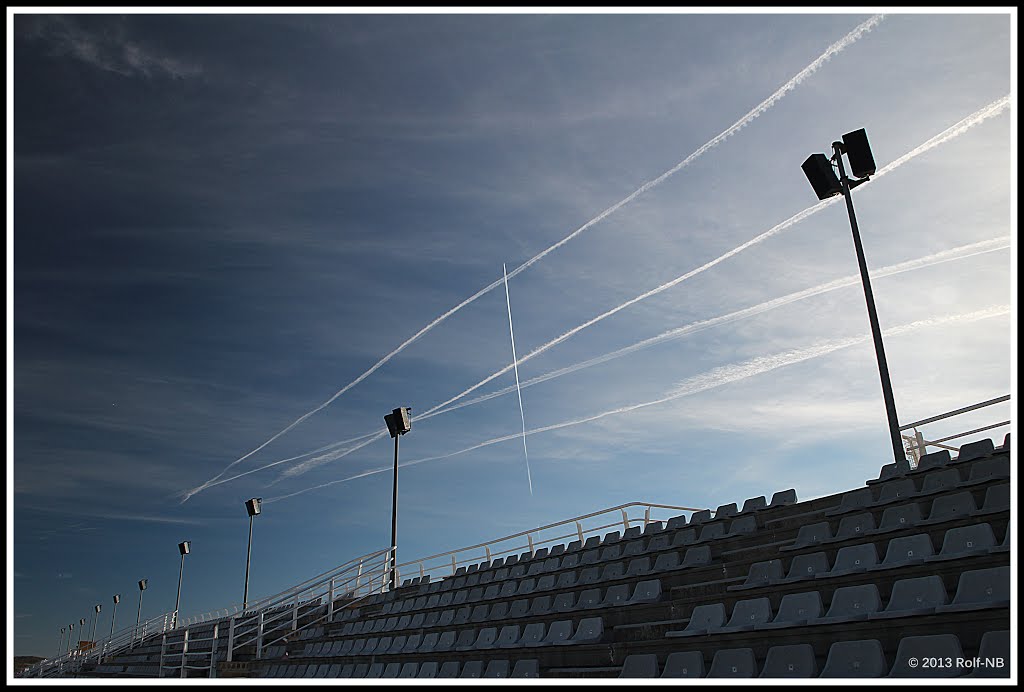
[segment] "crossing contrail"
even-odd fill
[[[765,232],[701,266],[605,312],[535,349],[511,365],[506,366],[455,396],[431,408],[419,416],[417,420],[427,419],[518,365],[527,361],[604,319],[642,300],[662,292],[714,266],[728,258],[792,226],[843,198],[836,195],[803,210]],[[867,185],[895,170],[917,157],[944,143],[962,135],[974,127],[1003,112],[1010,105],[1010,96],[1007,95],[979,109],[877,171]],[[356,450],[352,449],[336,455],[326,454],[318,458],[317,465],[335,460]],[[305,471],[314,466],[307,462],[296,467],[302,469],[289,475]],[[192,493],[205,489],[201,487]]]
[[[656,400],[627,405],[591,416],[566,421],[527,431],[528,436],[592,422],[605,418],[668,402],[742,380],[786,366],[824,356],[845,348],[867,342],[870,338],[865,335],[821,342],[803,349],[796,349],[772,355],[753,358],[743,362],[719,367],[683,381],[669,394]],[[1010,314],[1010,305],[999,305],[972,312],[926,319],[883,330],[883,336],[892,337],[925,328],[955,323],[965,323]],[[516,433],[490,439],[486,441],[451,453],[418,459],[400,464],[404,467],[449,458],[485,447],[519,438],[520,434]],[[275,502],[309,492],[371,475],[391,471],[393,467],[385,466],[263,501]]]
[[[518,397],[522,424],[522,437],[527,470],[530,494],[532,497],[532,477],[530,471],[526,437],[525,416],[523,408],[516,357],[514,337],[507,276],[507,270],[503,262],[503,272],[509,320],[512,356],[515,375],[516,389]]]
[[[828,47],[824,53],[727,129],[703,145],[683,160],[657,177],[644,183],[632,193],[588,221],[564,238],[536,255],[512,271],[508,276],[513,277],[612,214],[645,192],[655,187],[747,125],[772,107],[788,93],[818,70],[823,64],[859,39],[883,20],[885,15],[875,15],[859,25],[841,39]],[[231,468],[259,451],[313,415],[329,405],[339,397],[366,378],[415,341],[464,307],[501,285],[503,279],[498,279],[486,286],[429,323],[320,405],[300,417],[258,446],[229,464],[223,471],[209,481],[183,494],[185,503],[192,495],[209,487]]]
[[[538,347],[519,360],[518,364],[525,362],[572,337],[593,325],[643,300],[661,293],[713,267],[735,255],[787,229],[824,208],[841,200],[843,196],[833,196],[801,211],[765,232],[691,271],[658,286],[602,313]],[[961,135],[971,128],[1000,113],[1009,105],[1010,96],[1008,95],[979,110],[877,171],[868,185],[920,155],[943,143]],[[513,366],[509,364],[455,396],[425,412],[424,417],[460,399],[510,370]]]

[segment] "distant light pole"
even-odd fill
[[[397,587],[397,492],[399,445],[399,437],[411,430],[411,422],[410,413],[412,409],[407,407],[393,409],[392,413],[384,416],[389,433],[395,442],[394,455],[393,498],[391,546],[391,571],[390,582],[392,591]]]
[[[252,536],[253,518],[261,513],[261,502],[262,498],[253,498],[245,502],[246,509],[249,517],[249,529],[244,591],[243,594],[243,612],[247,607],[247,598],[249,582],[251,552]]]
[[[866,262],[853,206],[851,190],[869,179],[876,169],[875,164],[864,128],[844,134],[842,141],[834,141],[832,145],[834,153],[830,160],[823,154],[812,154],[801,166],[811,185],[820,200],[842,193],[845,198],[864,291],[886,409],[894,459],[898,463],[906,461],[906,453],[903,446],[891,383]],[[843,152],[849,156],[851,171],[858,180],[852,181],[846,175],[842,157]],[[838,179],[830,162],[835,162],[839,175]]]
[[[74,627],[74,623],[70,623],[68,627],[69,629],[68,639],[67,646],[67,652],[70,656],[70,643],[73,635]]]
[[[116,614],[117,606],[120,600],[120,594],[115,594],[113,597],[114,608],[113,608],[111,624],[110,629],[110,633],[108,639],[111,638],[114,630],[114,626],[116,618]]]
[[[93,619],[92,631],[91,640],[95,647],[95,640],[96,630],[99,618],[99,614],[101,611],[101,605],[97,603],[94,607],[95,615]]]
[[[134,648],[135,639],[139,632],[141,617],[141,611],[143,595],[144,590],[146,590],[148,583],[148,579],[142,579],[138,581],[139,592],[140,590],[136,627],[132,637],[132,641],[130,649]]]
[[[181,562],[179,570],[179,574],[178,587],[175,607],[173,617],[172,629],[177,627],[183,571],[184,557],[186,555],[190,552],[190,541],[184,541],[178,544],[178,548],[181,556]]]
[[[82,638],[84,631],[85,625],[87,621],[86,618],[81,618],[79,624],[80,624],[79,635],[78,647],[79,651],[81,650]]]

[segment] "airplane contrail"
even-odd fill
[[[643,300],[661,293],[711,268],[737,254],[787,229],[824,208],[841,200],[843,196],[833,196],[801,211],[765,232],[691,271],[679,276],[604,312],[538,347],[519,360],[519,365],[574,336],[585,329]],[[897,169],[914,158],[947,141],[959,136],[971,128],[1000,113],[1009,105],[1010,96],[1008,95],[979,110],[877,171],[867,185]],[[513,366],[509,364],[460,393],[425,412],[424,417],[460,399],[510,370]]]
[[[712,267],[730,257],[792,226],[842,198],[836,195],[803,210],[765,232],[701,266],[605,312],[535,349],[516,361],[514,366],[523,363],[564,341],[590,326],[642,300],[664,291]],[[979,109],[877,171],[865,185],[870,185],[875,181],[930,150],[965,133],[974,127],[999,114],[1010,105],[1009,94]],[[429,409],[416,418],[420,420],[428,418],[512,369],[513,365],[508,365],[455,396]],[[349,450],[337,456],[326,454],[319,458],[319,463],[328,463],[355,450]],[[301,465],[303,471],[313,467],[307,463]]]
[[[507,271],[503,262],[503,274],[505,282],[505,288],[508,311],[510,330],[512,356],[515,375],[516,389],[518,397],[522,424],[522,437],[527,470],[530,495],[533,496],[532,487],[532,477],[530,471],[526,437],[525,416],[523,408],[515,348],[514,336],[507,276]]]
[[[621,357],[668,340],[680,338],[702,330],[754,316],[791,303],[845,287],[860,284],[860,274],[854,274],[729,313],[668,330],[658,335],[604,354],[522,381],[522,387],[528,387]],[[1010,236],[1003,236],[942,251],[923,257],[872,270],[870,276],[875,279],[975,256],[1010,247]],[[511,386],[417,417],[418,422],[492,399],[514,391],[515,387]],[[318,459],[323,463],[341,458],[384,436],[382,431],[330,444],[336,446],[370,437],[368,443],[355,446]],[[325,450],[321,448],[304,454],[273,462],[217,482],[219,484]]]
[[[841,39],[828,47],[825,52],[786,83],[727,129],[703,145],[683,160],[659,176],[643,184],[632,193],[592,218],[563,239],[545,249],[515,269],[509,276],[513,277],[630,202],[638,196],[660,184],[757,118],[773,106],[789,92],[818,70],[824,63],[856,41],[880,23],[885,15],[875,15],[859,25]],[[234,461],[207,483],[218,480],[233,466],[243,461],[327,406],[378,369],[403,350],[452,315],[500,285],[503,281],[499,278],[435,319],[399,345],[367,370],[320,405],[304,414],[260,445]],[[210,486],[205,483],[185,493],[182,502]]]
[[[538,434],[587,423],[647,407],[661,404],[755,376],[789,365],[824,356],[845,348],[867,342],[870,337],[863,335],[818,343],[803,349],[796,349],[768,356],[761,356],[739,363],[719,367],[683,381],[669,394],[659,399],[624,406],[594,415],[562,422],[527,431],[528,435]],[[924,328],[947,324],[971,322],[1003,315],[1010,313],[1010,305],[999,305],[972,312],[925,319],[883,330],[883,336],[891,337]],[[519,438],[519,432],[494,438],[451,453],[418,459],[399,464],[404,467],[449,458],[485,447]],[[386,466],[365,471],[349,477],[335,480],[288,494],[267,499],[263,502],[275,502],[309,492],[371,475],[391,471],[393,467]]]

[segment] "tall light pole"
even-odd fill
[[[120,594],[115,594],[113,597],[113,602],[114,604],[110,629],[110,633],[107,639],[111,639],[114,629],[114,625],[116,618],[116,614],[117,606],[120,600]]]
[[[70,623],[68,627],[69,629],[68,639],[67,646],[67,653],[70,654],[70,644],[73,634],[74,627],[74,623]]]
[[[173,622],[172,629],[177,627],[183,571],[184,558],[190,551],[190,541],[182,541],[178,546],[181,558],[181,562],[179,570],[179,574],[178,587],[175,607],[173,617]]]
[[[84,629],[86,622],[86,618],[81,618],[79,623],[80,625],[79,634],[78,649],[81,650],[82,637],[84,633]]]
[[[138,583],[139,591],[140,591],[136,626],[135,631],[132,636],[132,641],[130,649],[134,648],[135,639],[138,634],[141,618],[141,611],[143,595],[144,590],[146,590],[148,583],[148,579],[141,579]]]
[[[66,631],[66,628],[62,627],[60,629],[60,636],[57,657],[59,657],[63,652],[64,635]]]
[[[95,635],[97,626],[99,618],[99,614],[101,611],[101,605],[97,603],[94,607],[95,614],[93,620],[92,632],[91,639],[93,648],[96,640]]]
[[[261,502],[262,498],[253,498],[245,502],[246,509],[249,517],[249,528],[245,580],[243,596],[243,612],[247,607],[247,598],[249,581],[250,567],[253,519],[255,515],[259,515],[261,511]]]
[[[407,407],[393,409],[392,413],[383,416],[391,436],[394,440],[393,508],[392,515],[390,586],[392,590],[397,589],[397,492],[399,445],[399,437],[411,430],[411,420],[410,413],[412,409]]]
[[[825,199],[839,193],[844,195],[852,231],[874,344],[895,461],[905,463],[906,455],[900,433],[897,413],[868,271],[852,201],[851,189],[867,181],[875,171],[875,164],[864,128],[844,134],[842,141],[833,141],[832,146],[834,154],[830,160],[823,154],[812,154],[801,166],[819,199]],[[852,173],[858,179],[852,182],[846,175],[842,157],[844,153],[848,154]],[[830,161],[836,165],[839,174],[837,178]]]

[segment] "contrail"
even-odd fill
[[[587,328],[641,301],[665,291],[713,267],[731,257],[787,229],[824,208],[841,200],[843,196],[833,196],[801,211],[767,231],[699,267],[623,303],[583,323],[535,349],[519,360],[520,364],[567,340]],[[878,170],[868,184],[889,173],[916,157],[949,140],[959,136],[976,125],[1001,112],[1009,105],[1010,96],[1007,95],[970,115],[911,151]],[[460,399],[510,370],[514,366],[508,365],[455,396],[425,412],[422,418]]]
[[[672,339],[676,339],[705,329],[751,317],[791,303],[845,287],[860,284],[860,276],[857,274],[835,280],[729,313],[668,330],[658,335],[604,354],[522,381],[521,386],[525,388],[630,354],[637,351]],[[1010,246],[1010,236],[1000,237],[945,250],[923,257],[872,270],[870,274],[871,278],[880,278],[1004,249]],[[415,418],[419,423],[426,419],[487,401],[514,391],[516,387],[510,386]],[[219,484],[325,450],[321,448],[311,452],[274,462],[218,482]],[[365,446],[364,444],[317,458],[320,464],[341,458]],[[382,431],[334,443],[328,447],[335,446],[371,437],[368,443],[385,436]]]
[[[535,349],[517,361],[515,365],[523,363],[564,341],[590,326],[644,299],[664,291],[712,267],[730,257],[792,226],[842,198],[836,195],[807,208],[751,240],[733,249],[704,265],[605,312]],[[973,127],[999,114],[1009,106],[1011,96],[1007,95],[968,115],[958,122],[877,171],[871,180],[866,183],[868,185],[924,153],[965,133]],[[512,369],[513,365],[504,367],[457,395],[431,408],[419,416],[418,420],[426,419]],[[335,457],[324,455],[321,463],[332,461]]]
[[[518,397],[522,423],[522,435],[528,478],[530,494],[532,498],[532,477],[530,471],[527,447],[525,422],[525,418],[521,394],[516,357],[509,293],[507,277],[507,270],[503,262],[503,272],[510,328],[511,345],[516,385],[516,389]]]
[[[539,253],[515,269],[509,276],[513,277],[621,208],[643,193],[655,187],[767,111],[789,92],[818,70],[824,63],[856,41],[882,21],[885,15],[875,15],[859,25],[841,39],[827,48],[825,52],[734,124],[699,148],[683,160],[656,178],[646,182],[625,198],[609,207],[558,242]],[[208,483],[217,480],[229,469],[263,448],[333,402],[340,396],[374,372],[422,336],[452,315],[500,285],[502,280],[498,279],[469,297],[428,324],[323,403],[300,417],[260,445],[231,463]],[[204,484],[185,494],[183,502],[193,495],[209,486]]]
[[[567,421],[527,431],[528,436],[578,425],[664,403],[748,378],[783,367],[826,355],[868,341],[869,336],[859,336],[817,343],[807,348],[749,359],[741,363],[722,366],[683,381],[673,392],[657,400],[628,405],[591,416]],[[884,330],[882,335],[892,337],[919,329],[953,323],[969,322],[1010,314],[1010,305],[1000,305],[973,312],[921,320]],[[485,447],[519,438],[519,432],[495,438],[451,453],[418,459],[400,464],[404,467],[449,458]],[[339,479],[288,494],[268,499],[263,502],[274,502],[333,485],[392,470],[391,466],[369,470],[343,479]]]

